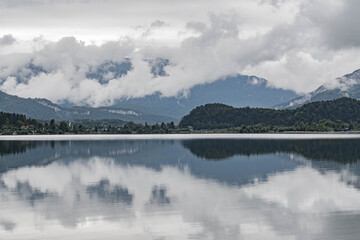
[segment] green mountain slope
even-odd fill
[[[10,95],[0,91],[0,111],[12,113],[24,114],[29,118],[47,120],[53,119],[58,120],[72,120],[87,119],[91,120],[112,119],[119,119],[125,121],[133,121],[139,123],[147,122],[150,124],[158,122],[165,122],[176,121],[176,119],[170,117],[153,114],[147,112],[118,107],[101,107],[97,108],[85,107],[70,107],[72,108],[61,107],[45,99],[40,99],[22,98]]]
[[[345,98],[340,98],[335,100],[310,103],[293,110],[278,110],[262,108],[252,108],[248,107],[244,108],[236,108],[222,104],[208,104],[198,107],[191,111],[188,115],[184,116],[179,125],[182,127],[191,126],[195,129],[218,129],[260,124],[266,125],[283,126],[292,126],[296,124],[305,123],[318,122],[325,119],[333,121],[352,122],[360,122],[360,101],[355,99]]]

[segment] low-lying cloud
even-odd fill
[[[0,38],[0,46],[3,45],[9,45],[13,44],[16,40],[11,34],[7,34]]]
[[[158,93],[163,97],[175,96],[186,97],[192,87],[196,85],[209,83],[239,74],[255,75],[267,79],[270,87],[290,89],[302,94],[311,91],[323,84],[329,84],[336,78],[359,68],[360,36],[356,20],[359,18],[355,10],[358,3],[352,0],[344,1],[314,1],[305,0],[290,5],[297,9],[293,19],[281,22],[253,33],[249,31],[250,23],[235,10],[226,14],[209,13],[207,21],[190,20],[185,23],[187,33],[181,32],[183,39],[178,46],[144,44],[138,45],[137,40],[131,37],[122,38],[118,41],[110,41],[101,45],[87,44],[73,37],[66,37],[56,42],[47,43],[31,53],[3,55],[0,60],[0,90],[23,97],[44,97],[56,102],[68,101],[77,104],[88,104],[94,106],[109,105],[120,99],[136,98]],[[141,38],[151,39],[157,30],[165,27],[169,24],[163,20],[155,19],[147,28],[143,27]],[[265,5],[273,11],[282,11],[282,1],[260,1],[259,5]],[[112,70],[110,65],[118,66],[127,61],[131,62],[131,68],[124,70],[123,74],[119,74]],[[5,35],[0,41],[11,45],[16,40],[10,35]],[[154,63],[163,61],[158,71],[163,74],[154,74]],[[110,66],[107,71],[94,73],[94,69],[99,69],[107,64]],[[323,11],[325,5],[328,11]]]

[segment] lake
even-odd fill
[[[0,137],[0,239],[216,239],[360,239],[360,136],[348,134],[298,135],[244,135],[150,136],[70,136]]]

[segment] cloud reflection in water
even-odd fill
[[[29,233],[35,239],[54,237],[74,237],[78,239],[95,239],[100,236],[111,238],[132,239],[218,239],[310,239],[318,238],[335,239],[337,228],[348,226],[347,236],[355,235],[358,228],[353,221],[358,218],[357,213],[360,209],[360,194],[357,189],[343,181],[344,172],[334,171],[321,172],[308,165],[299,166],[295,170],[273,173],[267,177],[267,181],[256,181],[252,184],[242,185],[232,185],[209,178],[201,178],[191,173],[191,169],[174,166],[162,166],[160,170],[138,165],[116,164],[115,159],[104,157],[92,157],[87,160],[77,159],[67,164],[58,161],[42,167],[25,167],[7,172],[1,175],[0,194],[0,236],[6,239],[26,237]]]

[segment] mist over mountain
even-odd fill
[[[209,103],[221,103],[241,108],[246,106],[268,108],[272,107],[276,109],[295,108],[307,103],[324,100],[330,100],[342,97],[360,98],[360,69],[337,79],[330,84],[323,85],[311,93],[301,96],[292,91],[274,88],[265,79],[254,76],[241,75],[231,76],[208,83],[198,84],[178,96],[164,97],[159,92],[142,97],[128,98],[121,98],[115,101],[110,101],[103,107],[93,108],[85,101],[80,107],[73,103],[65,100],[58,105],[44,99],[25,99],[15,98],[8,95],[7,99],[12,99],[16,102],[21,102],[26,100],[26,104],[20,104],[15,107],[14,103],[4,103],[0,110],[4,111],[22,113],[32,118],[68,120],[75,119],[106,119],[110,118],[140,122],[148,121],[150,123],[169,120],[177,122],[180,118],[188,113],[197,106]],[[115,61],[103,61],[89,66],[85,74],[86,78],[97,82],[105,86],[113,79],[121,79],[131,72],[134,66],[130,57]],[[47,72],[43,67],[31,60],[11,76],[18,82],[26,82],[31,79]],[[161,58],[149,58],[144,60],[150,69],[153,78],[164,77],[168,75],[167,68],[171,63],[169,59]]]
[[[278,109],[295,108],[303,105],[307,103],[319,101],[331,100],[343,97],[348,97],[358,99],[360,99],[360,69],[359,69],[349,74],[347,74],[342,77],[337,78],[335,82],[330,85],[323,85],[318,88],[314,91],[304,95],[278,105],[275,105],[274,108]]]
[[[88,71],[86,73],[86,78],[90,79],[94,79],[98,80],[101,84],[105,84],[109,82],[112,79],[116,78],[120,78],[127,74],[129,72],[128,71],[132,70],[132,65],[130,59],[125,58],[123,62],[115,61],[110,61],[104,62],[100,64],[97,66],[90,66]]]
[[[211,102],[219,102],[239,107],[243,106],[264,107],[268,107],[290,99],[297,95],[293,92],[269,87],[266,80],[252,76],[238,76],[231,77],[208,84],[198,85],[190,89],[187,96],[177,97],[161,97],[160,94],[155,94],[141,98],[127,99],[117,101],[114,105],[105,107],[93,108],[89,106],[75,106],[71,103],[65,101],[62,105],[55,104],[46,99],[34,98],[22,98],[4,93],[0,91],[0,111],[19,113],[24,114],[31,118],[48,120],[53,119],[61,120],[90,119],[96,120],[101,119],[120,119],[125,121],[144,122],[152,123],[161,122],[177,121],[195,107],[199,105]],[[107,74],[126,74],[123,67],[129,68],[130,65],[112,63],[108,63],[103,65],[98,71],[89,73],[92,77],[96,77],[105,82]],[[156,68],[156,74],[167,74],[160,68]],[[106,73],[104,69],[109,70]]]
[[[299,95],[292,91],[272,88],[267,80],[254,76],[237,75],[224,78],[208,83],[198,84],[177,96],[165,97],[159,92],[141,97],[129,98],[121,98],[114,101],[112,96],[108,96],[108,101],[103,103],[102,106],[112,106],[116,110],[117,108],[139,112],[165,116],[178,120],[183,116],[190,112],[190,110],[199,105],[218,102],[238,107],[246,106],[257,107],[269,107],[292,99]],[[117,60],[94,62],[83,70],[85,78],[103,86],[109,85],[114,78],[120,81],[133,71],[134,65],[134,59],[126,58],[122,58]],[[35,115],[31,113],[30,117],[51,119],[52,118],[69,119],[83,117],[88,117],[87,112],[92,105],[86,99],[77,104],[67,99],[57,102],[59,106],[46,101],[46,106],[50,106],[54,109],[59,109],[62,111],[43,116],[40,114]],[[40,78],[42,74],[47,74],[52,71],[50,67],[44,67],[31,59],[15,72],[8,75],[17,83],[22,84],[27,83],[35,78]],[[151,78],[162,78],[168,76],[168,67],[172,64],[169,59],[161,58],[148,58],[143,60],[149,69],[151,74]],[[135,120],[128,115],[118,116],[123,118],[122,120]],[[9,110],[25,114],[30,114],[22,109],[19,111],[15,108]],[[77,106],[77,105],[84,106],[83,108],[76,107],[75,110],[70,108]],[[94,90],[93,95],[97,95],[97,90]],[[32,92],[35,98],[40,97]],[[47,112],[47,109],[41,112]],[[119,91],[123,91],[120,87]],[[55,114],[55,118],[51,116]],[[109,117],[115,117],[111,115]]]
[[[211,83],[198,85],[190,89],[185,97],[162,97],[158,94],[147,96],[143,98],[137,98],[125,100],[120,100],[114,105],[135,109],[143,110],[148,109],[155,113],[180,118],[197,106],[208,103],[222,103],[238,107],[250,106],[251,107],[271,107],[278,103],[286,101],[298,96],[295,92],[287,90],[278,89],[270,87],[265,79],[260,78],[253,76],[238,75],[238,76],[221,79]]]
[[[295,108],[307,103],[324,100],[330,100],[342,97],[360,98],[360,69],[336,79],[329,84],[321,86],[313,92],[300,96],[293,91],[273,88],[267,80],[254,76],[240,75],[230,76],[208,83],[198,84],[177,96],[165,97],[159,92],[141,97],[123,98],[113,101],[109,100],[104,107],[93,108],[85,101],[79,106],[67,100],[61,101],[60,104],[55,104],[45,99],[32,99],[18,98],[8,95],[4,98],[13,100],[9,102],[5,101],[0,110],[25,114],[29,117],[39,119],[57,119],[61,120],[84,119],[120,119],[125,121],[146,122],[178,121],[197,106],[209,103],[221,103],[237,107],[255,107],[268,108],[272,107],[276,109]],[[122,58],[117,60],[96,62],[90,65],[84,74],[86,78],[105,86],[113,79],[121,79],[127,76],[134,68],[133,59],[127,58]],[[23,83],[48,72],[43,66],[36,64],[33,60],[29,60],[26,64],[11,76],[18,83]],[[152,78],[159,78],[168,76],[168,67],[172,64],[169,59],[161,58],[148,58],[143,60],[149,68]],[[26,104],[15,104],[26,100]],[[2,92],[2,99],[6,96]]]
[[[164,97],[159,93],[148,95],[141,97],[116,100],[113,106],[132,109],[139,111],[145,111],[157,114],[173,117],[179,119],[196,106],[212,102],[218,102],[238,107],[244,106],[259,107],[270,107],[281,102],[291,99],[298,96],[295,92],[287,90],[277,89],[270,86],[267,80],[255,76],[237,75],[238,76],[229,77],[209,83],[195,85],[181,96],[171,97]],[[111,79],[125,76],[132,68],[131,59],[127,58],[122,62],[105,62],[95,67],[91,67],[86,76],[99,82],[105,85]],[[155,77],[167,76],[166,67],[171,64],[168,59],[158,58],[153,59],[145,59],[151,69],[151,74]],[[68,102],[63,106],[72,106]]]
[[[76,106],[70,107],[62,107],[46,99],[42,99],[38,98],[34,99],[28,98],[22,98],[10,95],[0,91],[0,111],[11,113],[25,114],[27,117],[35,119],[47,120],[54,119],[59,121],[62,120],[71,120],[86,119],[93,120],[114,119],[118,119],[126,121],[133,121],[137,123],[142,123],[147,122],[151,124],[159,122],[165,122],[176,121],[176,119],[171,117],[158,115],[147,112],[124,108],[118,107],[102,107],[96,108]]]

